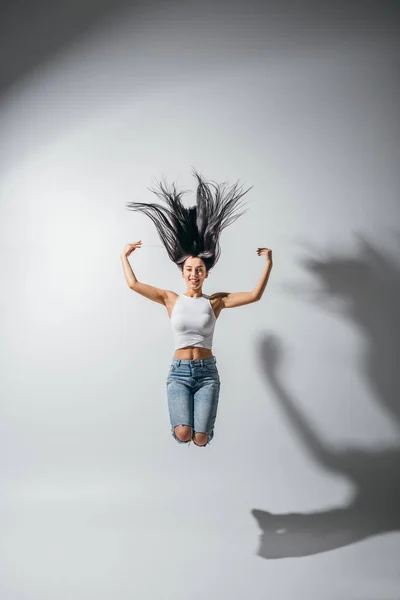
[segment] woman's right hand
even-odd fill
[[[138,248],[140,248],[142,244],[142,241],[140,240],[134,243],[127,243],[125,247],[121,254],[126,257],[127,257]]]

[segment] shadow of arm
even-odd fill
[[[312,456],[321,464],[327,468],[335,470],[340,470],[338,457],[336,452],[324,441],[299,408],[297,403],[283,387],[276,378],[269,381],[280,402],[280,405],[292,427],[304,445]]]

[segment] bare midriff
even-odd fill
[[[187,347],[185,348],[180,348],[175,351],[174,357],[183,360],[198,360],[212,357],[213,355],[212,351],[213,350],[199,347]]]

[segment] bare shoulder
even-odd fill
[[[208,296],[208,297],[217,318],[224,307],[223,298],[225,298],[228,294],[228,292],[218,292]]]
[[[211,301],[219,299],[217,300],[219,300],[227,296],[228,294],[228,292],[217,292],[208,297]]]
[[[165,300],[164,302],[166,307],[169,313],[171,311],[178,297],[178,294],[171,290],[165,290]]]
[[[171,301],[174,303],[178,297],[178,294],[175,292],[171,290],[165,290],[166,303]]]

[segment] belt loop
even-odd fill
[[[179,367],[181,363],[181,359],[177,359],[177,367]]]
[[[205,360],[201,359],[201,367],[204,367],[204,361]]]

